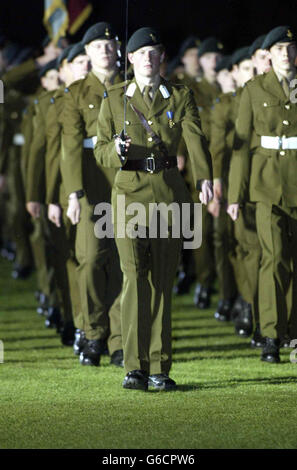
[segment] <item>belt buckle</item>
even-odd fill
[[[147,165],[146,171],[150,173],[151,174],[153,174],[156,168],[155,160],[154,155],[150,155],[152,156],[146,158],[146,167]]]
[[[279,135],[278,140],[278,149],[283,149],[283,137],[280,137]]]

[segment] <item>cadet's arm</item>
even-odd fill
[[[110,108],[110,104],[109,97],[103,100],[101,105],[97,123],[97,143],[94,150],[94,153],[97,163],[105,167],[114,168],[120,168],[122,165],[118,154],[115,145],[114,136],[116,132],[113,119],[112,113]]]
[[[201,129],[201,124],[197,108],[192,93],[189,92],[186,99],[185,112],[182,121],[182,135],[185,141],[187,147],[192,168],[193,171],[194,183],[197,190],[201,190],[201,182],[204,180],[212,180],[212,167],[211,156],[208,149],[206,139]]]
[[[228,189],[228,203],[231,204],[244,202],[248,199],[248,195],[250,174],[250,146],[252,131],[253,116],[251,102],[248,87],[244,87],[240,101],[238,116],[236,121],[235,132],[232,155],[230,165]]]
[[[67,196],[75,192],[83,189],[82,161],[83,157],[83,149],[84,129],[83,120],[73,96],[70,89],[64,96],[63,126],[62,137],[62,151],[60,165],[61,173]]]
[[[46,146],[45,123],[45,117],[43,116],[43,112],[39,103],[35,105],[35,114],[33,120],[33,140],[30,149],[26,182],[26,198],[27,202],[37,202],[44,203],[45,199],[45,158]]]
[[[56,103],[51,104],[47,114],[46,125],[46,133],[47,147],[45,159],[46,192],[46,204],[59,204],[59,188],[61,180],[60,167],[61,141],[61,137],[62,129],[58,119]]]

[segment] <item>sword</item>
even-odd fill
[[[126,0],[126,5],[125,26],[125,63],[124,78],[125,82],[124,93],[124,122],[123,129],[120,134],[119,136],[121,140],[120,146],[121,154],[122,157],[126,157],[126,149],[125,142],[127,138],[126,129],[126,119],[127,101],[127,97],[126,93],[127,87],[126,83],[127,79],[127,53],[128,31],[128,14],[129,0]]]

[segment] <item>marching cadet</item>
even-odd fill
[[[0,140],[1,144],[0,153],[0,178],[5,174],[9,196],[9,200],[6,215],[6,223],[9,227],[11,238],[15,243],[16,249],[16,256],[12,276],[15,279],[25,279],[31,274],[33,267],[33,261],[29,237],[30,232],[32,228],[29,217],[26,211],[24,203],[24,189],[21,170],[21,152],[24,141],[24,137],[21,131],[22,112],[26,106],[26,98],[22,92],[14,88],[6,79],[7,72],[2,78],[5,90],[5,104],[2,108],[3,116],[0,131]],[[21,65],[14,68],[21,67]]]
[[[194,93],[195,102],[198,108],[201,120],[202,130],[208,142],[210,139],[210,111],[215,100],[221,92],[216,81],[216,75],[215,68],[221,56],[223,46],[215,37],[210,37],[201,42],[198,48],[198,60],[203,73],[203,78],[198,77],[189,84]],[[202,225],[202,244],[200,248],[193,251],[195,263],[196,279],[197,283],[194,296],[194,304],[200,309],[208,308],[210,304],[212,285],[216,275],[215,271],[213,239],[213,223],[211,214],[207,212],[207,208],[203,206],[202,211],[203,220]],[[182,139],[178,149],[178,160],[185,159],[184,174],[185,179],[190,188],[190,191],[194,202],[199,202],[197,195],[196,189],[193,185],[193,180],[191,164],[187,157],[187,149]],[[183,284],[183,272],[180,280]]]
[[[195,100],[198,107],[201,120],[202,130],[209,144],[210,141],[210,118],[211,108],[221,92],[216,80],[216,67],[221,57],[223,50],[223,44],[214,37],[209,37],[202,41],[198,49],[198,55],[199,61],[203,74],[202,80],[196,83],[194,91]],[[213,234],[213,219],[205,206],[202,210],[203,217],[202,244],[200,248],[194,251],[194,255],[196,267],[196,281],[198,282],[195,289],[194,304],[201,309],[208,308],[211,300],[212,285],[216,275],[214,257]],[[192,186],[192,196],[196,202],[194,189]]]
[[[202,70],[199,63],[198,54],[198,47],[201,41],[196,36],[190,36],[182,43],[177,57],[170,65],[172,69],[175,62],[175,69],[173,74],[168,78],[174,83],[180,83],[194,89],[197,82],[201,81]],[[174,293],[177,295],[182,295],[188,292],[195,278],[195,264],[192,251],[190,250],[182,250],[182,256],[181,267],[178,274],[178,280],[174,288]],[[183,139],[178,150],[178,167],[186,179],[190,180],[190,185],[192,184],[191,175],[187,176],[185,169],[187,154],[186,148]]]
[[[200,81],[201,79],[202,73],[198,57],[198,47],[201,41],[196,36],[190,36],[183,42],[181,46],[177,57],[178,61],[181,65],[180,69],[174,70],[169,79],[174,82],[182,83],[188,86],[191,86],[192,82]]]
[[[261,47],[266,36],[267,35],[261,35],[253,42],[249,49],[249,53],[254,67],[254,73],[255,75],[259,75],[268,72],[271,68],[271,64],[268,52],[267,50],[261,49]]]
[[[223,93],[216,100],[216,102],[211,112],[211,135],[210,152],[212,156],[214,184],[214,200],[210,202],[208,209],[214,218],[214,241],[216,268],[219,286],[219,301],[215,316],[216,320],[225,321],[230,320],[232,310],[237,291],[237,287],[235,279],[232,261],[234,246],[233,224],[227,214],[227,192],[229,165],[231,155],[234,132],[234,120],[235,120],[233,103],[235,94],[235,83],[231,71],[232,65],[231,60],[231,56],[224,56],[216,66],[217,80]]]
[[[113,27],[109,23],[101,22],[89,28],[81,41],[91,62],[92,69],[86,77],[73,83],[65,89],[63,119],[61,172],[68,203],[67,216],[76,227],[75,255],[78,262],[77,270],[84,329],[87,341],[80,355],[80,361],[82,365],[100,366],[100,357],[105,350],[107,338],[110,337],[109,345],[112,363],[123,366],[123,359],[120,319],[120,296],[122,281],[122,277],[116,245],[113,239],[100,239],[95,236],[94,227],[98,217],[94,212],[96,205],[103,202],[110,203],[111,189],[116,170],[97,166],[93,151],[96,140],[96,126],[98,113],[107,87],[122,80],[117,64],[118,54],[118,44]],[[110,334],[110,323],[116,329]]]
[[[53,224],[49,224],[46,216],[45,199],[46,184],[45,175],[46,133],[46,126],[47,114],[50,106],[50,102],[53,92],[58,86],[58,74],[56,70],[54,77],[49,83],[49,91],[41,95],[36,101],[33,122],[33,139],[30,148],[30,153],[28,165],[26,188],[27,210],[33,218],[42,218],[47,247],[47,264],[52,267],[52,275],[50,279],[50,291],[57,289],[58,299],[54,295],[53,303],[48,307],[45,327],[51,327],[56,326],[61,335],[62,344],[69,345],[73,344],[74,336],[74,329],[72,321],[72,314],[68,280],[65,261],[66,252],[65,245],[65,239],[62,232],[57,229]],[[50,64],[51,69],[47,71],[48,75],[58,63],[59,69],[65,69],[64,61],[69,51],[69,46],[60,55],[57,62]],[[62,305],[63,327],[61,330],[60,307]]]
[[[76,226],[72,224],[66,214],[68,203],[65,193],[60,171],[62,128],[63,122],[62,117],[64,104],[65,86],[68,87],[74,81],[84,77],[89,72],[89,59],[82,44],[79,43],[72,46],[67,56],[67,66],[68,72],[64,76],[60,77],[64,82],[53,95],[50,101],[51,103],[47,114],[46,127],[46,133],[47,147],[45,161],[46,189],[46,202],[48,205],[48,218],[64,235],[66,241],[64,254],[66,261],[66,265],[68,276],[73,318],[74,325],[76,329],[73,346],[75,354],[80,354],[85,342],[83,327],[82,311],[76,272],[77,262],[75,255],[75,238]]]
[[[37,314],[45,315],[50,304],[54,304],[56,297],[56,290],[51,289],[51,279],[53,275],[53,270],[48,264],[46,255],[47,249],[44,231],[44,225],[41,218],[31,218],[33,229],[30,235],[30,240],[37,276],[37,286],[38,290],[35,293],[36,300],[38,301]],[[35,109],[35,101],[52,86],[53,90],[57,85],[57,80],[56,61],[54,60],[43,66],[39,72],[40,84],[35,93],[28,96],[28,103],[23,112],[23,116],[21,126],[21,131],[24,137],[24,143],[22,147],[21,161],[21,165],[24,188],[26,193],[26,188],[27,174],[31,143],[33,139],[33,120]]]
[[[259,276],[259,310],[261,331],[265,339],[261,357],[264,362],[280,362],[279,352],[280,340],[288,335],[292,337],[296,334],[296,292],[297,214],[297,166],[296,162],[297,148],[297,122],[296,103],[290,99],[290,80],[296,77],[295,61],[297,53],[295,36],[289,26],[279,26],[268,33],[261,47],[267,50],[272,64],[272,70],[249,81],[242,93],[236,127],[233,158],[230,173],[228,199],[229,204],[228,212],[234,221],[238,218],[240,204],[251,201],[256,203],[256,226],[262,252]],[[290,285],[291,277],[293,282],[293,296],[291,316],[288,311],[286,297]]]
[[[147,390],[148,386],[161,390],[175,390],[176,384],[169,376],[172,359],[171,342],[171,293],[181,247],[181,238],[173,235],[172,219],[167,228],[167,238],[149,237],[150,220],[148,213],[150,203],[180,204],[190,200],[185,183],[177,168],[177,147],[183,135],[193,167],[196,188],[201,190],[201,201],[206,205],[212,196],[212,175],[211,160],[201,128],[196,105],[190,90],[182,85],[174,85],[161,78],[159,73],[164,51],[158,32],[148,27],[138,30],[132,35],[127,44],[128,57],[134,68],[135,79],[111,87],[101,105],[97,128],[98,140],[95,149],[95,156],[98,164],[109,168],[118,169],[113,188],[112,202],[115,218],[114,228],[124,279],[121,307],[121,314],[125,369],[127,373],[123,382],[123,388]],[[129,216],[125,217],[126,207],[133,203],[143,203],[145,214],[137,226],[129,225]],[[114,140],[114,136],[122,131],[125,118],[129,135],[122,145],[127,153],[124,157],[119,137]],[[125,201],[118,215],[118,197],[124,197]],[[124,119],[124,102],[127,98],[128,102]],[[135,238],[132,233],[137,227],[140,231]],[[121,224],[121,214],[124,218]]]

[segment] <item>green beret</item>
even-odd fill
[[[266,37],[265,33],[264,35],[259,36],[251,45],[249,49],[249,52],[250,56],[254,55],[254,54],[257,50],[263,48],[261,47],[263,43],[263,42]]]
[[[279,42],[294,42],[296,41],[296,37],[292,30],[289,26],[278,26],[270,31],[266,36],[264,40],[262,45],[262,49],[269,49],[275,44]]]
[[[115,31],[111,24],[106,22],[99,22],[89,28],[84,35],[83,38],[81,42],[84,46],[95,40],[103,39],[108,40],[113,39],[117,39]]]
[[[232,55],[231,60],[232,65],[237,65],[242,61],[251,59],[251,56],[249,52],[249,46],[248,46],[237,49]]]
[[[68,54],[67,59],[68,62],[72,62],[77,56],[86,54],[84,45],[80,42],[76,44],[72,46],[72,47]]]
[[[47,63],[40,69],[38,74],[40,79],[42,77],[50,70],[57,70],[57,59],[55,59]]]
[[[200,57],[205,54],[208,53],[222,53],[223,51],[223,44],[214,37],[210,37],[202,41],[198,49],[198,56]]]
[[[191,37],[186,38],[181,45],[180,49],[179,50],[179,55],[178,53],[179,58],[183,57],[185,53],[188,49],[196,48],[198,52],[198,48],[201,42],[198,37],[194,36],[189,36]]]
[[[159,33],[154,29],[150,27],[143,27],[134,32],[130,38],[127,45],[127,52],[129,53],[134,52],[139,49],[146,46],[151,46],[160,45],[161,41]]]
[[[216,73],[220,72],[222,70],[226,69],[230,71],[232,67],[231,58],[233,56],[229,55],[223,56],[216,66],[215,69]]]
[[[57,60],[57,67],[59,68],[64,60],[65,59],[67,59],[67,57],[70,51],[73,46],[71,44],[64,49],[58,57]]]

